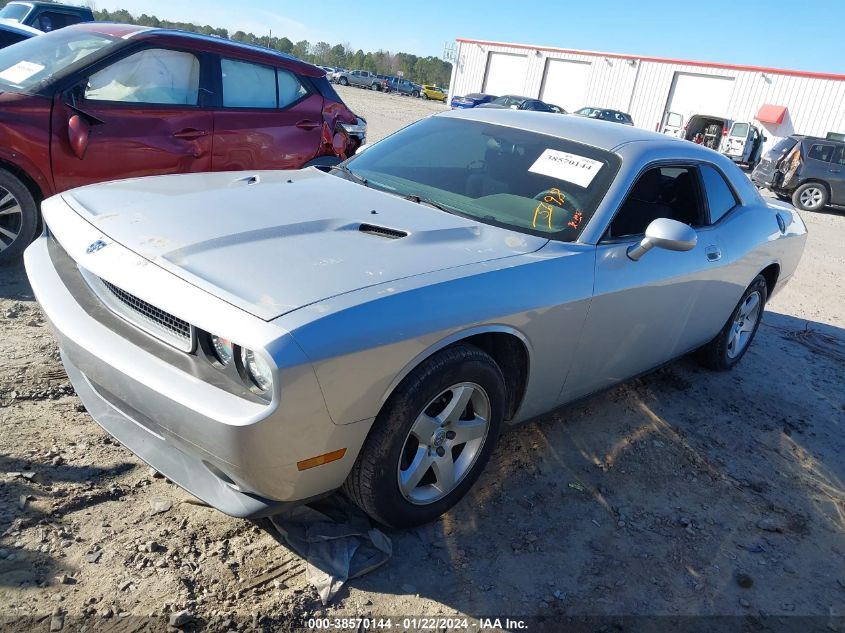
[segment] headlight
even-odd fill
[[[218,361],[223,365],[226,366],[231,362],[234,354],[232,341],[215,335],[211,335],[211,344]]]
[[[241,358],[243,366],[249,377],[261,391],[267,391],[272,387],[272,374],[270,366],[262,359],[251,350],[242,347],[241,352]]]

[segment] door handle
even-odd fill
[[[175,138],[186,140],[194,140],[202,137],[207,135],[209,133],[205,130],[200,130],[192,128],[187,128],[176,132],[171,135]]]
[[[706,247],[705,251],[708,261],[717,261],[721,259],[722,254],[720,249],[714,245]]]
[[[317,128],[320,124],[317,122],[310,120],[301,120],[295,124],[296,128],[307,130],[311,130]]]

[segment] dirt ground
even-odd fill
[[[755,342],[741,364],[731,373],[710,373],[688,359],[505,434],[487,470],[468,497],[438,522],[411,531],[391,531],[393,559],[377,571],[348,583],[334,603],[324,609],[304,577],[304,564],[280,540],[268,523],[237,520],[200,505],[112,441],[85,413],[64,375],[55,345],[20,266],[0,270],[0,629],[137,631],[153,625],[164,630],[171,615],[186,609],[197,627],[213,631],[294,628],[317,616],[448,616],[533,618],[527,622],[579,622],[580,616],[611,616],[603,631],[640,630],[613,619],[623,616],[743,616],[726,620],[760,631],[774,622],[804,630],[845,631],[845,407],[845,212],[830,211],[803,216],[810,230],[806,252],[793,281],[771,302]],[[445,106],[349,88],[341,94],[368,121],[371,141]]]

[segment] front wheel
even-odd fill
[[[822,209],[827,205],[828,199],[828,192],[823,184],[811,182],[800,186],[793,192],[792,199],[793,205],[802,210],[807,211],[816,211]]]
[[[30,191],[15,175],[0,169],[0,264],[10,263],[17,259],[35,236],[38,224],[38,206]]]
[[[341,77],[338,81],[339,84],[344,86],[348,86],[349,85],[349,81],[345,77]]]
[[[709,369],[718,370],[728,370],[739,362],[752,342],[761,321],[768,295],[767,283],[763,275],[758,275],[746,290],[735,309],[717,337],[698,350],[696,356],[700,363]]]
[[[344,490],[353,501],[376,521],[392,527],[411,527],[432,521],[455,505],[471,487],[483,469],[495,447],[505,406],[505,383],[500,368],[490,356],[475,346],[462,344],[439,352],[422,363],[403,380],[381,410],[344,485]]]
[[[426,93],[422,92],[424,93],[421,93],[421,98],[424,100],[428,100],[429,97],[428,97]]]

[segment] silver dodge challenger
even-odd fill
[[[235,517],[260,517],[341,489],[377,522],[401,528],[431,521],[454,505],[472,486],[491,455],[501,430],[602,390],[693,351],[707,367],[724,371],[739,362],[756,333],[766,301],[792,277],[805,246],[806,227],[793,207],[764,199],[731,160],[698,145],[613,123],[544,113],[475,109],[442,113],[415,123],[329,170],[210,173],[132,179],[79,188],[44,201],[45,232],[25,253],[31,286],[57,334],[66,371],[88,411],[102,427],[154,468],[210,505]]]

